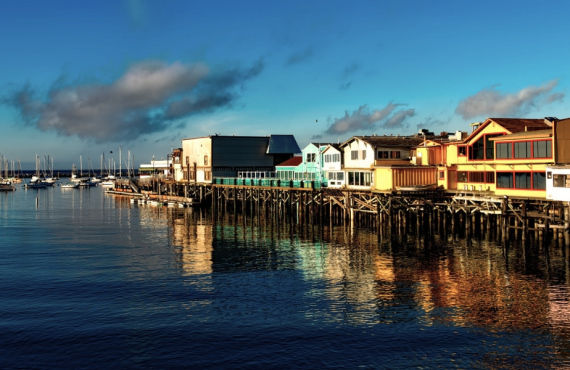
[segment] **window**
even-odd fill
[[[329,172],[328,174],[328,178],[329,180],[338,181],[343,181],[344,179],[344,172]]]
[[[328,154],[324,155],[324,161],[325,163],[340,162],[340,154],[336,153],[337,154]]]
[[[209,171],[205,171],[205,180],[211,180],[211,172]]]
[[[464,145],[460,145],[462,146],[458,146],[458,155],[461,156],[466,156],[467,154],[467,147]]]
[[[469,172],[469,182],[473,182],[482,183],[485,181],[485,172]]]
[[[352,150],[351,153],[351,160],[358,160],[358,151],[356,150]]]
[[[566,186],[566,175],[557,174],[553,174],[553,186],[556,187],[560,187],[565,188]]]
[[[349,171],[348,174],[348,185],[365,186],[370,186],[371,184],[371,173],[369,172],[353,171]]]
[[[552,141],[550,140],[542,140],[540,141],[534,141],[533,144],[533,157],[536,158],[551,158],[552,156]]]
[[[391,151],[391,158],[394,159],[399,159],[401,156],[401,152],[399,151]]]
[[[523,142],[515,142],[514,145],[514,158],[530,158],[531,156],[531,143],[530,141],[527,141]]]
[[[489,183],[493,183],[495,182],[494,177],[495,179],[494,172],[486,172],[486,181],[484,182]]]
[[[512,188],[513,186],[513,173],[507,172],[508,173],[502,172],[497,172],[496,176],[497,182],[497,187],[500,188]]]
[[[515,188],[520,189],[531,189],[531,173],[529,172],[521,172],[519,173],[515,173]]]
[[[362,150],[362,158],[363,160],[366,159],[366,150]]]
[[[545,173],[539,172],[534,172],[532,176],[533,176],[533,189],[541,190],[545,190],[546,188],[546,177]]]
[[[441,180],[445,179],[445,171],[439,171],[439,179]]]
[[[307,153],[306,158],[306,162],[315,162],[316,160],[316,154],[314,153]]]
[[[472,160],[480,160],[484,159],[485,152],[484,150],[485,138],[483,135],[481,138],[471,145],[469,152],[469,159]]]
[[[510,143],[497,143],[497,147],[496,156],[497,159],[501,159],[512,158],[512,144]]]
[[[457,181],[460,182],[467,182],[468,174],[466,171],[458,171],[457,174]]]
[[[500,135],[486,135],[485,138],[485,159],[494,159],[494,142],[489,139]]]
[[[208,164],[208,155],[204,155],[204,165],[207,166]]]

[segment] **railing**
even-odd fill
[[[319,189],[327,186],[327,181],[311,180],[289,180],[274,178],[256,178],[222,177],[214,177],[212,183],[222,185],[247,186],[276,187],[301,188],[308,188]]]

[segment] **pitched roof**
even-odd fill
[[[490,118],[487,120],[491,120],[497,123],[512,133],[524,131],[531,131],[536,130],[551,129],[551,126],[546,123],[544,119],[536,119],[514,118]]]
[[[334,143],[329,143],[331,144],[328,144],[326,148],[323,151],[323,153],[329,149],[329,148],[333,148],[339,151],[341,150],[340,147],[342,145]]]
[[[415,136],[354,136],[354,137],[344,142],[341,146],[345,145],[353,139],[357,138],[364,141],[368,143],[374,147],[405,147],[410,148],[414,147],[423,142],[423,138]]]
[[[281,163],[276,165],[276,167],[279,166],[297,166],[301,164],[302,162],[302,157],[300,156],[295,156]]]
[[[293,135],[270,135],[269,142],[266,153],[269,154],[291,154],[300,153],[301,151]]]
[[[494,141],[515,140],[527,138],[545,138],[552,137],[553,133],[552,129],[548,129],[544,130],[523,131],[507,135],[499,136],[488,139]]]

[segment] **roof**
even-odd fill
[[[341,150],[340,147],[342,145],[334,143],[331,143],[327,145],[327,146],[323,151],[323,153],[327,151],[328,149],[333,148],[339,151]]]
[[[411,148],[416,146],[423,142],[423,137],[411,136],[355,136],[350,139],[344,142],[341,146],[345,146],[349,142],[356,138],[366,142],[374,147],[402,147]]]
[[[499,136],[488,139],[492,141],[514,140],[526,138],[546,138],[551,137],[553,133],[551,128],[545,130],[523,131],[508,135]]]
[[[547,129],[551,129],[551,125],[547,124],[544,119],[536,119],[514,118],[488,118],[497,123],[512,133],[524,131],[542,130]]]
[[[475,130],[463,140],[463,143],[467,143],[473,139],[476,136],[487,126],[492,122],[495,122],[504,128],[512,134],[513,133],[538,130],[551,129],[550,125],[546,123],[544,119],[537,119],[515,118],[488,118],[483,122],[482,122],[476,130]]]
[[[300,156],[295,156],[281,163],[276,165],[276,167],[279,166],[297,166],[301,164],[302,162],[302,157]]]
[[[269,139],[269,143],[267,149],[266,154],[291,154],[300,153],[301,151],[293,135],[270,135]]]

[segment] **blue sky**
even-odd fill
[[[35,153],[54,156],[57,167],[68,168],[82,156],[98,163],[101,153],[131,150],[137,163],[164,156],[184,138],[214,134],[261,135],[294,133],[301,147],[312,141],[342,141],[356,134],[413,134],[420,128],[441,131],[468,130],[469,123],[493,116],[516,117],[570,116],[568,105],[570,26],[566,20],[570,6],[568,2],[504,1],[289,1],[285,2],[235,1],[31,1],[3,3],[0,15],[1,52],[0,65],[0,153],[9,159],[33,163]]]

